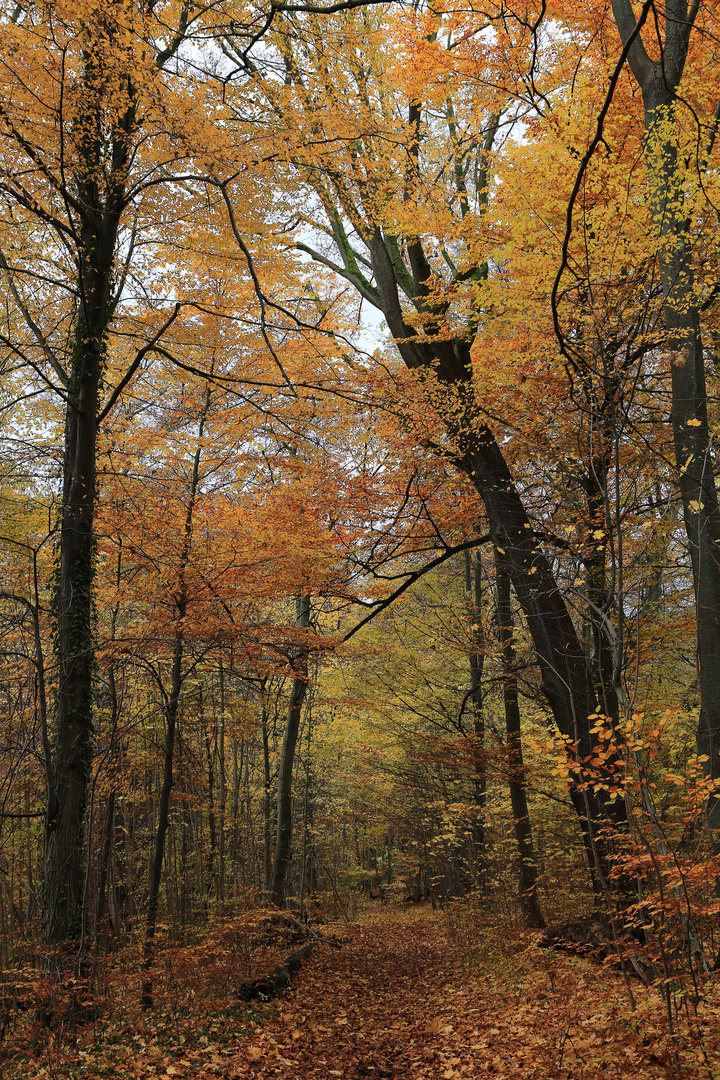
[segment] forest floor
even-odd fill
[[[174,952],[172,962],[156,972],[157,1004],[151,1015],[137,1009],[137,977],[119,972],[109,979],[104,1005],[95,1021],[74,1032],[43,1029],[37,1020],[20,1018],[4,1035],[0,1077],[102,1078],[205,1077],[227,1080],[324,1080],[329,1077],[428,1080],[463,1078],[542,1080],[691,1077],[720,1080],[720,987],[706,984],[698,1016],[679,993],[671,1003],[673,1033],[668,1030],[667,1004],[656,990],[633,985],[636,1007],[632,1012],[621,976],[586,959],[541,948],[528,933],[480,923],[464,907],[442,912],[390,904],[368,912],[357,924],[321,928],[342,942],[340,949],[319,943],[283,997],[261,1006],[238,1002],[231,989],[239,950],[227,947],[228,934],[211,936],[201,946]],[[254,975],[272,971],[274,953],[253,958]]]

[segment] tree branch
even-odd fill
[[[491,540],[490,534],[482,536],[452,547],[419,570],[408,573],[407,580],[385,599],[375,602],[374,610],[365,617],[343,636],[342,643],[346,642],[384,610],[417,581],[430,571],[460,552],[477,547]]]
[[[566,216],[566,228],[562,246],[562,258],[551,290],[551,307],[554,331],[560,346],[561,354],[570,360],[560,324],[557,302],[559,287],[563,274],[569,263],[569,246],[573,224],[573,211],[587,167],[597,147],[602,140],[605,120],[610,107],[621,72],[635,42],[639,39],[640,31],[646,20],[655,0],[645,0],[637,22],[625,41],[622,51],[610,78],[610,83],[604,102],[597,119],[596,132],[582,159],[567,207]],[[627,0],[613,0],[613,10],[626,2],[632,16],[632,11]]]
[[[639,35],[639,29],[646,19],[652,3],[644,3],[638,22],[636,23],[630,0],[612,0],[612,7],[613,13],[623,46],[622,64],[627,57],[634,76],[643,89],[652,77],[656,66],[655,62],[651,60]]]

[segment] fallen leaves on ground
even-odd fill
[[[346,1080],[450,1080],[481,1077],[490,1080],[600,1080],[694,1076],[719,1079],[718,1023],[720,996],[714,985],[706,986],[698,1017],[682,996],[671,999],[673,1034],[668,1030],[667,1003],[657,989],[634,988],[638,1006],[632,1014],[621,978],[587,960],[538,948],[530,935],[487,928],[474,936],[472,955],[464,954],[452,920],[469,918],[466,908],[456,914],[387,908],[356,925],[334,929],[344,939],[342,948],[317,947],[282,1000],[262,1008],[240,1005],[215,1016],[177,1015],[172,1039],[146,1018],[134,1033],[130,1024],[82,1032],[74,1047],[47,1047],[40,1057],[19,1052],[4,1065],[3,1076],[92,1078],[217,1077],[226,1080],[306,1080],[343,1076]]]

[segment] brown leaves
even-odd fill
[[[672,1073],[675,1051],[688,1078],[708,1074],[703,1055],[716,1061],[720,996],[713,987],[692,1023],[677,1016],[675,1042],[668,1037],[663,1001],[657,991],[637,988],[638,1006],[634,1015],[628,1011],[620,979],[588,961],[540,951],[529,936],[492,924],[471,907],[457,906],[450,915],[389,907],[379,919],[346,928],[346,945],[341,951],[318,947],[310,964],[299,972],[294,989],[262,1018],[249,1006],[234,1006],[232,1021],[216,989],[215,1001],[198,986],[192,1008],[204,1001],[204,1012],[185,1010],[176,1031],[181,1040],[170,1046],[159,1017],[157,1035],[135,1025],[127,1011],[119,1010],[105,1027],[100,1040],[90,1027],[73,1048],[54,1052],[54,1076],[81,1080],[105,1076],[118,1079],[199,1077],[226,1080],[321,1080],[331,1077],[361,1080],[474,1080],[479,1077],[501,1080],[653,1080]],[[474,919],[479,926],[472,942],[476,962],[470,975],[461,937],[445,935],[451,920]],[[16,1047],[7,1077],[48,1077],[47,1055],[19,1058]]]

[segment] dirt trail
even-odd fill
[[[621,978],[588,960],[536,947],[532,936],[491,922],[463,905],[440,912],[387,905],[355,925],[327,929],[344,941],[340,949],[322,943],[313,951],[283,997],[261,1008],[238,1002],[232,992],[236,973],[223,969],[223,954],[214,950],[212,939],[189,950],[185,960],[200,992],[207,964],[229,991],[231,1005],[205,996],[195,1015],[188,1005],[193,999],[181,981],[182,953],[166,953],[173,977],[166,989],[165,1011],[133,1018],[119,1004],[115,1023],[86,1029],[62,1042],[35,1027],[35,1048],[26,1039],[0,1067],[1,1077],[67,1080],[191,1080],[362,1080],[652,1080],[681,1076],[683,1080],[720,1080],[720,985],[707,983],[701,1011],[697,1016],[678,999],[671,1040],[662,998],[658,990],[636,988],[637,1011],[631,1014]],[[125,989],[136,1003],[138,986],[134,977]]]
[[[698,1042],[711,1036],[712,1016],[681,1034],[678,1024],[675,1047],[669,1042],[659,993],[638,991],[638,1011],[631,1015],[620,977],[586,960],[533,947],[527,936],[491,932],[465,941],[464,951],[447,938],[447,923],[431,912],[399,910],[382,909],[373,920],[337,930],[345,940],[341,950],[319,945],[296,978],[292,989],[221,1072],[227,1080],[308,1080],[334,1077],[418,1080],[551,1080],[650,1080],[677,1075],[671,1055],[678,1049],[684,1077],[717,1077]],[[474,959],[472,972],[462,971],[463,960]]]
[[[275,1016],[266,1021],[247,1050],[247,1070],[237,1069],[237,1077],[344,1077],[350,1080],[363,1077],[410,1077],[424,1074],[446,1077],[471,1075],[449,1045],[455,1041],[450,1020],[453,978],[457,975],[448,953],[448,944],[435,918],[413,918],[403,913],[339,930],[343,943],[341,950],[320,945],[294,980],[293,990],[285,995]]]

